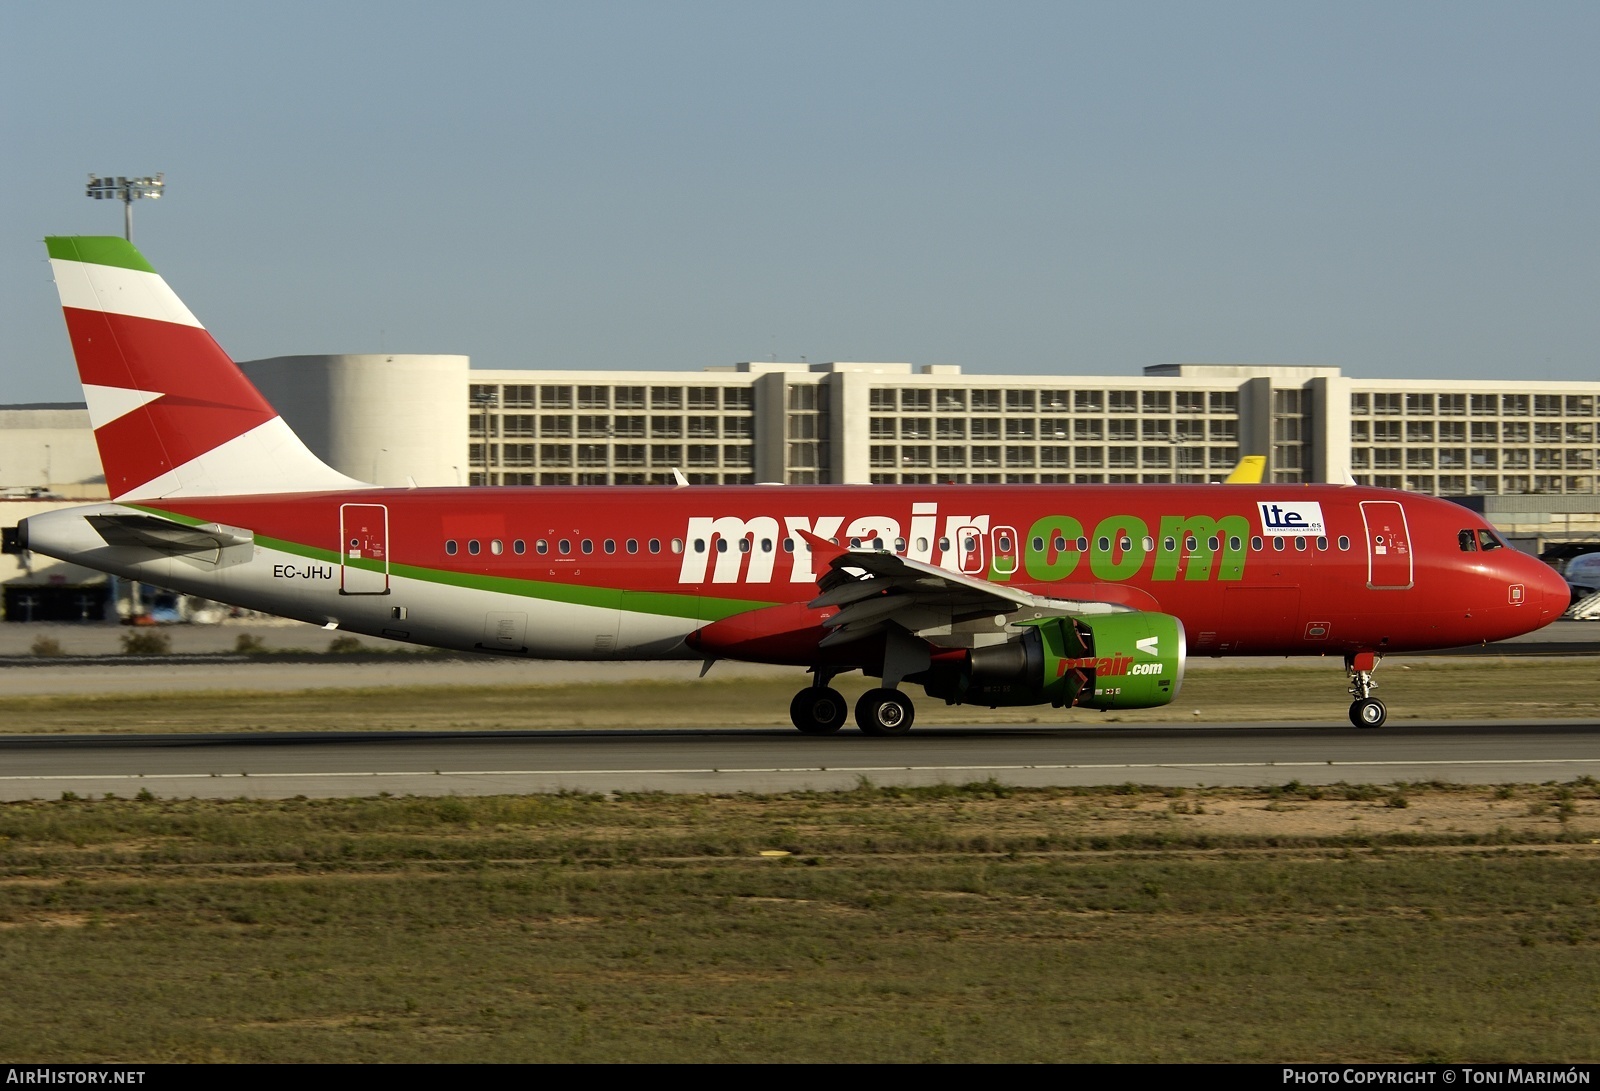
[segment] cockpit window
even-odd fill
[[[1476,533],[1481,550],[1487,551],[1505,547],[1504,541],[1491,530],[1480,530]]]
[[[1473,529],[1464,529],[1458,532],[1458,541],[1460,550],[1464,552],[1472,552],[1478,549],[1476,533]]]

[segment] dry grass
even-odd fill
[[[805,680],[705,680],[689,683],[635,680],[623,685],[596,683],[538,686],[410,687],[259,693],[248,690],[248,666],[242,666],[239,690],[190,693],[38,696],[0,699],[0,720],[8,733],[433,730],[762,726],[786,725],[789,699]],[[1179,699],[1169,707],[1113,714],[1034,707],[991,709],[972,706],[949,707],[925,697],[918,701],[919,724],[1166,722],[1212,722],[1306,720],[1342,722],[1348,700],[1339,663],[1331,661],[1315,668],[1191,669]],[[1600,704],[1600,672],[1591,660],[1476,660],[1444,663],[1387,663],[1378,674],[1393,719],[1428,718],[1502,719],[1591,716]],[[872,683],[856,675],[836,682],[851,700]]]
[[[0,805],[0,1053],[13,1059],[126,1061],[769,1060],[1231,1061],[1593,1060],[1600,999],[1599,797],[1588,781],[1502,790],[1429,785],[1207,790],[1010,790],[994,784],[774,796],[565,796],[250,802],[82,801]]]

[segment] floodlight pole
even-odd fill
[[[95,199],[120,199],[124,204],[124,217],[125,239],[131,242],[132,232],[132,202],[140,198],[160,199],[164,190],[164,173],[138,178],[129,178],[122,176],[97,176],[91,173],[86,190],[86,195]]]

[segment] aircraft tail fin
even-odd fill
[[[1234,468],[1225,479],[1226,484],[1256,484],[1262,482],[1264,475],[1266,463],[1266,456],[1256,455],[1246,455],[1241,458]]]
[[[51,237],[46,242],[109,491],[114,500],[350,489],[362,484],[328,467],[304,445],[134,246],[118,237]]]

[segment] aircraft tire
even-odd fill
[[[1386,722],[1387,714],[1386,705],[1380,700],[1373,697],[1354,701],[1350,707],[1350,721],[1358,728],[1379,728]]]
[[[864,734],[877,737],[896,737],[908,734],[915,719],[914,707],[909,697],[899,691],[887,689],[875,689],[862,695],[855,706],[855,718],[858,726]]]
[[[828,687],[809,687],[796,694],[791,703],[790,714],[793,725],[804,734],[815,736],[823,736],[837,733],[843,726],[846,720],[847,700],[837,691]]]

